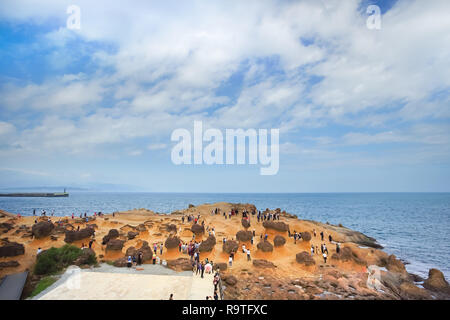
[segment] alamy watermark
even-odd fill
[[[67,19],[66,24],[67,28],[71,30],[80,30],[81,28],[81,10],[79,6],[75,5],[70,5],[67,9],[66,11],[69,16]]]
[[[366,25],[369,30],[380,30],[381,28],[381,10],[379,6],[377,5],[369,5],[367,8],[366,13],[370,15],[366,21]]]
[[[172,132],[171,141],[179,142],[173,148],[171,154],[171,160],[175,165],[188,164],[200,165],[203,164],[210,165],[214,164],[219,165],[232,165],[236,164],[240,165],[247,164],[254,165],[261,164],[260,175],[274,175],[278,173],[279,167],[279,129],[270,129],[270,153],[269,155],[268,133],[268,129],[225,129],[225,139],[221,130],[213,128],[209,128],[203,132],[203,121],[194,121],[193,138],[189,130],[182,128],[177,129]],[[204,142],[208,143],[204,146]],[[248,157],[248,164],[246,161]]]

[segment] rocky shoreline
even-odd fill
[[[85,218],[57,217],[21,217],[0,210],[0,277],[26,270],[31,270],[25,292],[25,296],[41,278],[32,273],[38,248],[44,250],[69,243],[79,247],[95,238],[92,250],[99,262],[105,262],[118,267],[126,267],[126,256],[142,253],[144,263],[152,263],[153,243],[164,244],[163,253],[156,252],[160,261],[164,260],[169,268],[179,271],[192,270],[190,257],[179,249],[180,243],[198,242],[201,261],[207,258],[221,271],[224,288],[224,299],[346,299],[350,300],[383,299],[395,300],[404,299],[450,299],[450,286],[438,269],[430,269],[428,280],[408,273],[403,262],[395,257],[384,252],[376,240],[361,233],[347,228],[308,220],[303,220],[280,209],[264,210],[263,214],[275,216],[280,218],[258,222],[255,205],[221,203],[194,206],[168,214],[159,214],[147,209],[139,209]],[[317,250],[324,243],[327,247],[328,257],[326,262]],[[251,251],[251,261],[241,249],[243,245]],[[232,266],[227,265],[230,252],[235,252]],[[187,215],[198,219],[197,224],[186,220]],[[302,235],[301,240],[294,240],[293,233]],[[232,210],[238,213],[229,218],[228,213]],[[247,212],[248,219],[243,219],[243,212]],[[311,245],[315,248],[315,253],[311,255]],[[87,267],[80,261],[80,267]]]

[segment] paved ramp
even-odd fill
[[[0,285],[0,300],[20,300],[22,293],[28,274],[28,272],[22,272],[24,273],[19,273],[6,276],[3,280]]]

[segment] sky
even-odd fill
[[[0,189],[39,186],[66,186],[70,189],[164,192],[450,192],[450,2],[446,0],[324,1],[139,1],[42,0],[38,1],[2,0],[0,4]],[[204,128],[229,129],[279,129],[279,169],[276,175],[260,175],[260,164],[226,165],[175,165],[170,158],[176,142],[170,140],[172,132],[181,127],[193,132],[194,121],[202,121]],[[380,29],[368,28],[368,5],[377,5],[381,10]],[[72,4],[80,7],[80,29],[67,28],[68,8]]]

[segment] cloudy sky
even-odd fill
[[[310,192],[395,191],[450,191],[450,4],[449,0],[319,1],[132,1],[126,6],[123,1],[47,0],[32,1],[2,0],[0,4],[0,187],[66,186],[102,189],[174,192]],[[261,177],[258,165],[174,165],[171,160],[171,133],[176,127],[192,130],[195,119],[212,128],[280,128],[280,165],[278,175]],[[381,30],[367,28],[367,7],[373,3],[381,8]],[[67,29],[67,9],[71,4],[80,7],[81,29]]]

